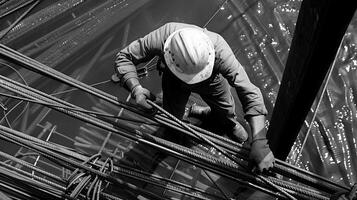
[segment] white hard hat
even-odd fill
[[[212,41],[210,39],[203,31],[202,29],[194,28],[184,28],[176,31],[171,34],[165,42],[164,47],[164,57],[167,65],[171,72],[175,75],[181,80],[188,84],[193,84],[198,83],[207,79],[211,76],[213,69],[215,57],[215,53]]]

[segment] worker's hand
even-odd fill
[[[267,144],[267,139],[259,138],[261,139],[255,140],[254,139],[251,145],[250,155],[249,156],[253,163],[259,171],[259,172],[263,172],[268,171],[274,166],[275,159],[273,154],[269,147],[268,142]]]
[[[132,93],[132,96],[135,100],[136,104],[137,104],[141,107],[147,111],[152,111],[153,109],[153,107],[149,104],[148,104],[147,100],[150,99],[148,100],[154,101],[155,99],[155,95],[152,94],[148,89],[144,88],[140,85],[139,85],[135,87],[134,87],[131,93]]]

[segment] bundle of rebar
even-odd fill
[[[256,174],[251,172],[248,168],[248,149],[237,143],[198,127],[175,119],[162,109],[157,107],[159,111],[153,114],[145,113],[129,103],[119,101],[116,97],[78,81],[40,63],[20,53],[0,44],[0,52],[1,58],[47,77],[57,80],[83,91],[98,98],[142,117],[145,121],[136,121],[136,123],[150,123],[165,127],[174,129],[196,140],[202,141],[209,147],[218,150],[222,155],[218,157],[207,152],[198,151],[166,140],[143,131],[136,130],[129,126],[120,126],[115,121],[116,117],[93,111],[87,110],[0,75],[0,86],[3,90],[1,96],[8,98],[21,100],[39,104],[53,109],[102,129],[150,147],[236,182],[241,185],[262,191],[272,196],[284,199],[329,199],[331,195],[337,192],[347,192],[349,188],[335,183],[305,170],[297,168],[282,161],[277,160],[273,170],[275,176]],[[125,165],[115,164],[110,156],[104,161],[100,161],[101,155],[85,156],[63,147],[42,141],[1,125],[0,132],[2,139],[29,148],[50,160],[72,171],[68,180],[53,175],[10,155],[1,153],[3,157],[40,173],[40,177],[16,168],[6,163],[1,163],[2,187],[5,193],[13,195],[23,193],[32,199],[39,199],[35,194],[47,195],[53,199],[68,198],[72,199],[79,198],[88,198],[97,199],[101,198],[112,199],[120,198],[112,188],[117,186],[128,192],[123,193],[139,195],[149,198],[164,199],[163,197],[130,183],[127,179],[132,179],[150,184],[192,197],[200,199],[225,199],[208,193],[199,188],[195,188],[172,180],[154,175]],[[5,181],[11,178],[19,180],[22,184],[10,183]],[[157,106],[155,103],[151,102],[153,106]]]

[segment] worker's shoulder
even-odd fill
[[[201,28],[198,26],[193,24],[178,22],[168,22],[162,26],[166,28],[164,29],[168,29],[174,31],[179,29],[192,27],[193,28]]]
[[[216,43],[219,45],[223,43],[224,45],[225,43],[225,39],[219,34],[215,32],[199,26],[194,24],[178,22],[166,22],[162,27],[164,32],[168,34],[169,35],[177,30],[184,28],[195,28],[204,30],[204,31],[210,38],[216,47]]]
[[[225,39],[220,34],[213,31],[207,30],[205,30],[205,33],[208,35],[214,46],[215,50],[217,50],[221,48],[225,48],[227,47],[227,43]]]

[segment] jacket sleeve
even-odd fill
[[[228,44],[223,37],[217,34],[216,37],[217,41],[215,46],[216,52],[216,63],[220,72],[228,81],[231,86],[234,87],[240,100],[246,117],[248,116],[265,115],[267,114],[267,112],[262,94],[259,88],[254,85],[249,79],[243,67],[236,58],[233,52]]]
[[[118,53],[117,52],[115,63],[115,69],[118,76],[122,85],[124,85],[127,80],[131,78],[138,78],[136,70],[136,66],[141,63],[151,60],[154,56],[158,55],[162,52],[164,41],[168,36],[167,36],[169,29],[169,24],[167,24],[151,32],[143,37],[136,40],[132,42]]]

